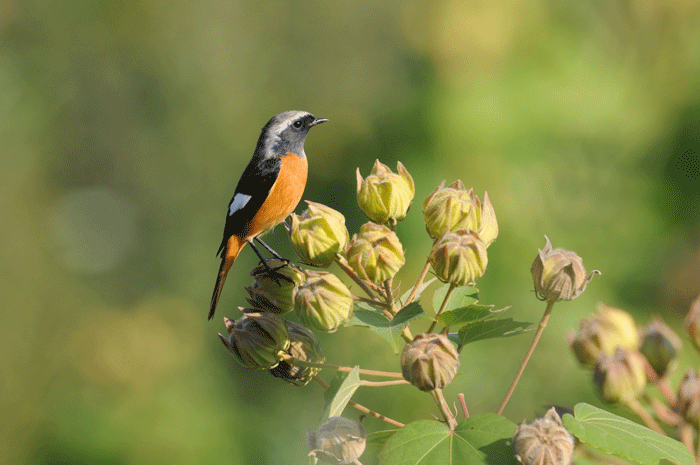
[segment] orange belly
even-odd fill
[[[243,239],[247,240],[265,233],[283,221],[295,209],[302,197],[307,180],[308,168],[307,158],[299,156],[288,151],[285,156],[281,156],[281,166],[279,174],[269,193],[267,198],[249,224],[244,233]]]

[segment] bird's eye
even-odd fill
[[[293,127],[296,129],[301,129],[303,125],[303,122],[300,120],[298,120],[293,123]]]

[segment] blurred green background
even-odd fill
[[[215,333],[224,329],[220,316],[237,317],[255,255],[247,248],[229,276],[215,321],[206,322],[226,207],[264,123],[276,113],[293,108],[331,119],[306,140],[311,172],[304,199],[325,203],[345,213],[351,234],[365,221],[355,202],[355,168],[366,176],[376,158],[394,168],[400,159],[416,179],[416,200],[407,220],[397,227],[409,262],[398,276],[406,290],[417,277],[431,245],[422,223],[421,202],[441,181],[461,179],[481,196],[487,189],[499,219],[500,237],[489,249],[489,269],[478,285],[483,303],[512,307],[509,317],[536,323],[545,307],[533,297],[529,268],[547,233],[554,246],[578,251],[588,269],[602,270],[577,301],[557,305],[549,327],[505,413],[514,422],[543,412],[544,404],[599,403],[586,371],[577,366],[566,345],[566,334],[601,301],[630,310],[644,324],[657,312],[676,329],[700,287],[700,3],[690,0],[634,0],[262,2],[205,0],[193,2],[0,0],[0,216],[0,252],[2,311],[0,402],[0,462],[10,464],[305,463],[305,430],[315,428],[324,403],[319,385],[293,388],[263,372],[245,371],[223,348]],[[445,392],[451,403],[463,391],[472,414],[495,411],[531,340],[531,335],[479,342],[463,350],[461,376]],[[383,340],[355,326],[321,338],[329,363],[398,371],[398,359]],[[355,400],[406,423],[438,413],[429,397],[409,387],[361,388]],[[291,257],[282,227],[268,241]],[[687,352],[681,366],[699,364],[684,335]],[[384,424],[370,418],[363,423],[368,431],[384,430]]]

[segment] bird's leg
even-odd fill
[[[269,266],[266,260],[259,251],[252,240],[248,241],[256,254],[259,258],[261,263],[265,269],[265,273],[279,285],[282,286],[278,279],[281,278],[293,283],[292,279],[278,272],[277,271],[286,266],[290,265],[290,261],[282,257],[263,241],[256,237],[255,239],[259,242],[278,259],[284,262],[284,264],[273,268]]]
[[[258,237],[253,238],[256,240],[265,248],[276,258],[285,262],[285,264],[291,263],[289,262],[291,261],[285,258],[280,255],[273,249]]]
[[[301,270],[299,266],[295,264],[288,259],[285,258],[280,255],[273,249],[258,237],[254,238],[276,258],[284,262],[284,265],[274,268],[273,271],[283,268],[285,266],[289,265]]]

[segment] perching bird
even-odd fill
[[[259,236],[272,229],[290,215],[300,201],[306,184],[308,167],[304,146],[305,139],[311,127],[329,120],[316,118],[312,114],[302,111],[287,111],[274,116],[263,128],[252,158],[241,176],[232,199],[229,204],[222,241],[217,254],[222,259],[213,294],[208,319],[213,317],[228,271],[247,242],[251,245],[264,265],[265,261],[252,242],[257,239],[266,249],[277,255],[272,249],[259,239]]]

